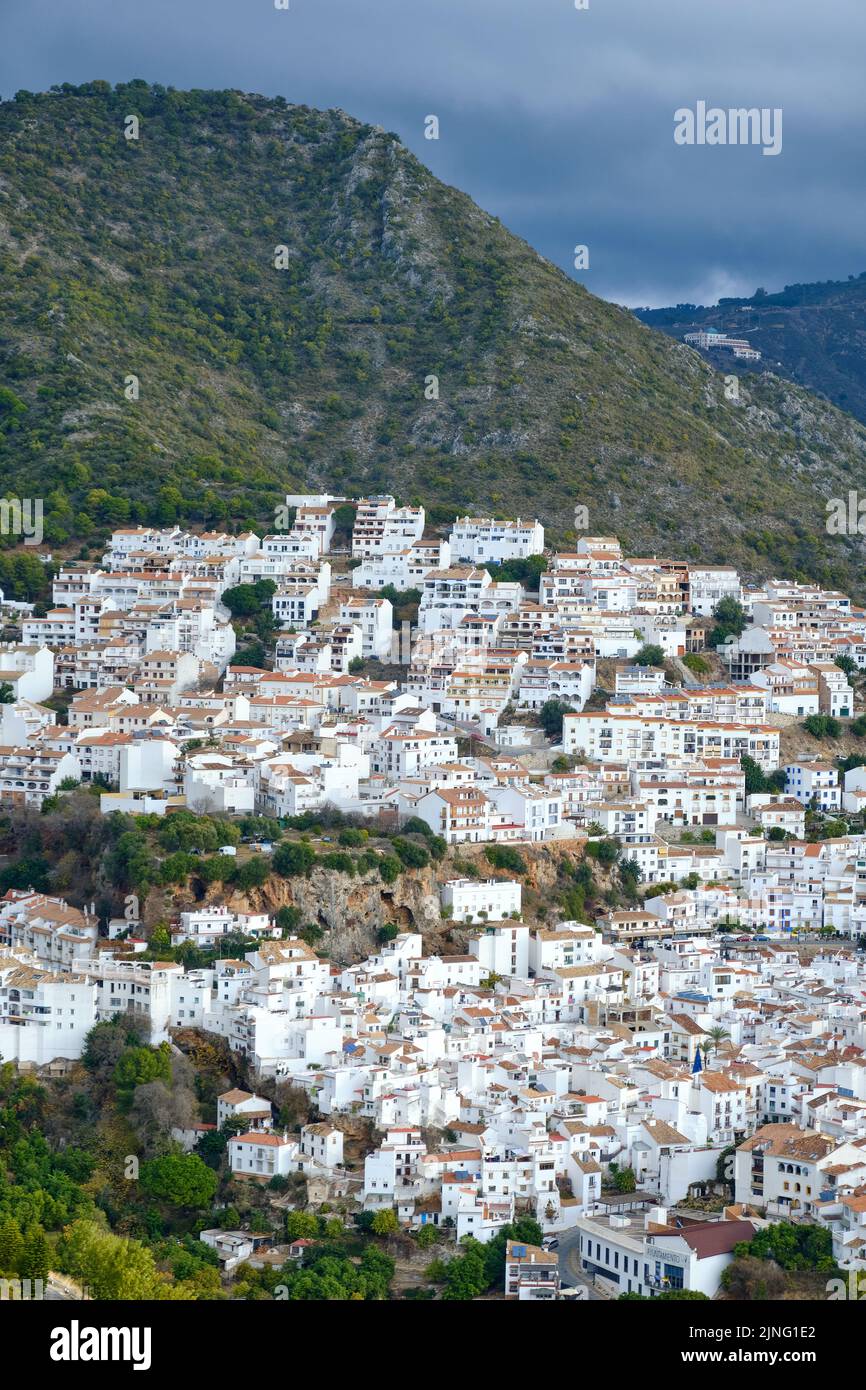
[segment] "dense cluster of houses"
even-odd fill
[[[677,1286],[713,1293],[735,1246],[762,1222],[788,1216],[827,1224],[842,1267],[866,1266],[866,961],[856,950],[866,927],[866,835],[848,831],[807,842],[806,814],[858,817],[866,802],[866,769],[781,754],[783,729],[813,714],[852,716],[854,693],[838,657],[866,669],[866,614],[842,594],[781,580],[747,588],[732,567],[624,555],[615,537],[582,537],[573,552],[547,555],[537,593],[489,569],[545,553],[540,523],[459,517],[446,535],[426,536],[424,510],[383,495],[358,501],[350,544],[336,551],[338,497],[291,496],[292,527],[262,538],[147,528],[116,531],[100,565],[62,564],[46,616],[23,615],[21,640],[0,649],[0,679],[12,692],[0,709],[0,804],[38,807],[64,785],[98,782],[102,811],[257,813],[277,818],[333,807],[383,826],[416,816],[449,845],[614,841],[642,889],[637,906],[611,910],[594,922],[525,922],[515,877],[449,878],[432,907],[469,934],[467,954],[424,954],[422,934],[406,930],[356,965],[336,966],[262,914],[206,905],[180,913],[171,941],[208,948],[237,933],[252,949],[199,969],[141,958],[146,944],[121,920],[101,935],[94,914],[32,890],[10,890],[0,904],[0,1055],[49,1067],[78,1057],[92,1024],[122,1011],[140,1015],[152,1043],[192,1026],[223,1037],[257,1076],[289,1080],[307,1091],[322,1117],[298,1136],[278,1133],[261,1098],[237,1092],[230,1115],[250,1121],[229,1145],[232,1171],[253,1181],[301,1172],[373,1209],[392,1207],[407,1228],[433,1223],[485,1241],[526,1210],[549,1232],[571,1233],[582,1272],[610,1291],[650,1293]],[[274,670],[232,664],[236,639],[223,594],[262,579],[273,580]],[[730,675],[700,685],[682,659],[702,649],[722,599],[741,605],[746,625],[718,649]],[[507,1278],[513,1297],[554,1297],[559,1276],[550,1250],[510,1244]],[[356,1172],[344,1165],[340,1117],[357,1115],[373,1122],[382,1139]],[[681,1222],[675,1208],[696,1193],[716,1194],[730,1154],[733,1201],[702,1222]],[[418,591],[417,626],[395,629],[391,592]],[[552,751],[534,716],[551,699],[567,707]],[[743,759],[785,778],[777,791],[748,792]],[[799,949],[794,933],[824,927],[851,941]],[[615,662],[615,690],[599,697],[597,663]],[[635,663],[644,645],[660,646],[666,666]],[[43,702],[69,691],[68,723]],[[638,1191],[613,1190],[626,1170]]]
[[[276,1130],[268,1101],[237,1090],[220,1098],[218,1120],[241,1119],[228,1147],[231,1170],[255,1182],[302,1172],[324,1195],[348,1197],[367,1210],[392,1209],[409,1230],[430,1223],[485,1242],[522,1213],[530,1212],[546,1231],[574,1241],[583,1271],[607,1289],[645,1293],[683,1286],[712,1294],[735,1246],[767,1220],[808,1220],[828,1226],[842,1268],[866,1269],[866,960],[851,948],[825,945],[805,959],[794,943],[677,932],[623,946],[612,923],[532,926],[513,916],[472,927],[466,955],[424,955],[421,934],[407,931],[353,967],[328,963],[299,939],[265,936],[240,959],[217,959],[204,970],[129,958],[119,943],[97,939],[89,916],[43,895],[11,891],[0,909],[0,1052],[31,1038],[30,1058],[41,1063],[79,1056],[87,1030],[97,1021],[127,1011],[139,1016],[153,1044],[191,1026],[219,1035],[261,1076],[287,1080],[307,1091],[321,1118],[295,1135]],[[351,1172],[345,1165],[341,1118],[372,1120],[381,1140]],[[680,1224],[673,1214],[688,1198],[727,1191],[712,1218]],[[617,1174],[628,1172],[634,1189],[615,1190]],[[190,1147],[198,1134],[178,1134]]]
[[[740,759],[746,754],[767,772],[779,766],[781,724],[817,714],[852,715],[854,694],[837,656],[866,667],[866,616],[845,595],[778,581],[747,589],[733,568],[624,556],[615,537],[582,537],[574,552],[547,555],[537,594],[514,579],[491,579],[491,568],[542,555],[545,535],[539,523],[462,517],[442,536],[426,538],[424,508],[398,506],[390,495],[359,500],[349,549],[333,551],[338,497],[292,496],[293,527],[261,538],[140,527],[115,532],[101,564],[62,563],[54,581],[54,605],[43,617],[24,616],[21,642],[2,645],[0,672],[13,697],[0,707],[0,804],[40,805],[60,787],[91,780],[104,786],[103,808],[164,814],[174,809],[291,816],[328,805],[364,816],[419,816],[448,842],[570,839],[599,823],[633,847],[646,880],[662,882],[731,866],[750,852],[731,849],[724,835],[699,865],[668,855],[656,824],[726,828],[742,824],[745,812],[759,828],[802,834],[802,807],[860,809],[866,791],[856,770],[840,789],[834,768],[816,761],[791,766],[784,796],[745,803]],[[722,598],[742,604],[748,624],[719,649],[731,672],[728,684],[671,683],[661,668],[631,664],[647,643],[673,661],[701,648]],[[224,593],[268,578],[276,633],[272,671],[232,663],[236,640]],[[530,772],[520,755],[547,747],[534,716],[550,700],[567,706],[562,748],[579,766]],[[397,630],[389,594],[409,587],[420,596],[416,626]],[[606,706],[586,708],[596,685],[598,660],[617,661],[616,688]],[[466,755],[468,736],[482,736],[495,755]],[[44,700],[67,691],[67,724]]]

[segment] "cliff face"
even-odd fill
[[[448,852],[440,863],[417,870],[407,870],[392,884],[385,884],[376,872],[352,876],[329,869],[314,869],[309,878],[284,878],[273,874],[260,889],[227,894],[221,884],[210,885],[204,897],[197,899],[191,887],[176,893],[171,901],[148,899],[145,921],[150,926],[160,919],[197,906],[225,903],[231,909],[276,913],[280,907],[297,907],[301,913],[301,925],[309,923],[319,926],[325,933],[320,943],[337,965],[358,962],[377,948],[379,931],[386,926],[421,932],[428,952],[452,953],[466,949],[467,930],[440,916],[440,886],[451,878],[465,876],[467,862],[476,865],[478,878],[508,879],[515,875],[492,869],[480,846],[462,846]],[[531,920],[539,906],[551,907],[551,894],[558,881],[561,863],[573,864],[581,858],[582,840],[566,844],[521,845],[518,850],[528,869],[520,878],[524,888],[524,920]]]
[[[392,884],[384,884],[376,871],[360,876],[351,876],[331,870],[314,870],[309,879],[287,880],[272,876],[257,896],[262,910],[275,911],[281,906],[297,906],[302,914],[302,922],[315,923],[327,932],[323,942],[335,963],[354,963],[376,949],[378,931],[389,924],[404,930],[420,931],[428,940],[436,939],[447,925],[440,919],[438,881],[432,866],[421,870],[406,871]]]

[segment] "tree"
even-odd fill
[[[841,723],[830,715],[814,714],[807,717],[803,723],[803,727],[814,737],[821,739],[825,737],[836,739],[841,735]]]
[[[440,1258],[436,1258],[425,1267],[424,1275],[431,1283],[442,1284],[446,1282],[448,1270],[448,1263]]]
[[[527,863],[513,847],[505,845],[487,845],[484,852],[485,857],[494,868],[521,875],[527,874]]]
[[[168,1136],[173,1128],[186,1130],[194,1125],[199,1117],[197,1100],[192,1089],[183,1085],[168,1086],[162,1079],[135,1087],[129,1116],[143,1140],[145,1156],[150,1158],[170,1143]]]
[[[586,854],[595,859],[603,866],[609,867],[616,863],[621,854],[621,846],[616,839],[610,837],[599,840],[589,841],[586,846]]]
[[[657,644],[644,644],[639,650],[633,659],[634,665],[660,667],[664,665],[665,655],[662,647]]]
[[[400,860],[396,856],[390,855],[383,855],[378,862],[378,868],[381,879],[384,883],[389,884],[395,882],[402,872],[402,865]]]
[[[114,1069],[113,1078],[117,1091],[119,1108],[128,1108],[132,1101],[134,1091],[137,1086],[158,1080],[171,1084],[171,1055],[169,1043],[161,1043],[159,1047],[139,1046],[129,1046],[124,1049]]]
[[[58,1245],[59,1269],[71,1275],[90,1289],[95,1298],[108,1301],[147,1300],[159,1296],[159,1281],[152,1252],[137,1241],[117,1237],[101,1229],[95,1221],[80,1219],[65,1229]]]
[[[174,1206],[201,1209],[210,1205],[217,1188],[217,1174],[196,1154],[171,1154],[142,1163],[140,1177],[142,1188],[151,1195]]]
[[[264,885],[271,873],[271,867],[266,856],[250,859],[236,868],[232,876],[232,881],[241,891],[245,892]]]
[[[498,1230],[495,1237],[484,1246],[485,1270],[487,1287],[502,1285],[504,1280],[506,1248],[509,1240],[516,1241],[533,1246],[540,1246],[543,1238],[541,1225],[533,1218],[524,1216]]]
[[[425,1250],[430,1248],[438,1242],[438,1234],[434,1225],[430,1223],[426,1223],[417,1231],[415,1239],[420,1248]]]
[[[742,605],[732,597],[721,599],[712,612],[716,625],[712,630],[708,639],[708,646],[717,647],[721,645],[731,636],[740,636],[747,625],[747,618],[745,610]]]
[[[0,1274],[11,1275],[17,1271],[24,1244],[22,1234],[17,1221],[10,1214],[0,1224]]]
[[[287,1212],[286,1217],[286,1236],[289,1241],[305,1238],[310,1239],[317,1237],[319,1233],[318,1221],[314,1213],[296,1210]]]
[[[82,1055],[82,1062],[89,1072],[105,1074],[114,1070],[121,1056],[131,1039],[126,1019],[117,1018],[112,1020],[97,1023],[87,1034]]]
[[[621,859],[618,865],[618,871],[623,889],[629,896],[635,896],[642,877],[642,873],[638,859],[630,859]]]
[[[270,608],[271,599],[277,587],[273,580],[264,579],[252,584],[242,584],[225,590],[221,601],[229,610],[233,618],[247,617],[256,615],[264,608]]]
[[[769,774],[765,775],[757,762],[748,755],[743,755],[740,761],[745,777],[745,792],[750,795],[756,793],[769,792],[774,793],[784,790],[785,780],[785,770],[780,768]]]
[[[563,735],[563,718],[566,713],[574,713],[574,707],[558,699],[551,699],[544,703],[539,712],[539,718],[541,726],[547,738],[555,742],[561,740]]]
[[[784,1297],[788,1284],[783,1270],[770,1260],[739,1256],[721,1272],[721,1286],[731,1298],[737,1301],[766,1301]]]
[[[413,841],[408,840],[400,836],[396,836],[391,840],[392,848],[407,868],[424,868],[429,862],[429,856],[427,850]]]
[[[754,1257],[773,1262],[788,1272],[809,1271],[832,1273],[836,1267],[833,1252],[832,1232],[825,1227],[802,1226],[791,1222],[781,1221],[757,1232],[751,1241],[736,1245],[733,1252],[736,1259]]]
[[[315,861],[315,854],[311,846],[302,842],[284,841],[276,849],[272,857],[273,868],[279,874],[285,877],[304,876],[309,876]]]
[[[718,1051],[722,1042],[728,1040],[730,1036],[729,1032],[723,1027],[718,1024],[706,1030],[704,1049],[705,1055],[711,1052]]]
[[[488,1283],[485,1262],[484,1247],[470,1237],[464,1240],[462,1254],[451,1259],[447,1265],[443,1299],[451,1301],[474,1299],[486,1290]]]
[[[534,555],[529,557],[512,559],[497,563],[486,562],[485,566],[494,582],[520,582],[524,589],[538,592],[540,577],[547,569],[547,559],[540,555]]]
[[[44,1231],[39,1227],[35,1227],[29,1232],[24,1241],[18,1264],[18,1272],[22,1278],[45,1281],[49,1271],[49,1248]]]
[[[15,691],[10,683],[4,681],[0,683],[0,704],[10,704],[15,702]]]
[[[277,909],[275,916],[275,923],[284,938],[296,933],[301,922],[302,914],[300,909],[295,906],[284,906]]]
[[[379,1236],[389,1236],[397,1233],[399,1225],[396,1213],[392,1207],[375,1212],[371,1225],[372,1232]]]
[[[613,1174],[614,1180],[614,1185],[618,1192],[627,1194],[636,1191],[636,1176],[633,1169],[629,1167],[627,1168],[619,1169]]]
[[[304,1088],[291,1082],[279,1082],[276,1087],[273,1100],[278,1109],[278,1121],[280,1126],[285,1129],[299,1130],[309,1120],[312,1107],[310,1099]]]
[[[716,1182],[721,1183],[727,1183],[730,1187],[733,1194],[734,1187],[734,1166],[736,1151],[736,1145],[730,1145],[719,1154],[716,1164]]]

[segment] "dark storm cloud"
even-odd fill
[[[858,0],[589,0],[589,10],[576,11],[573,0],[290,0],[289,11],[276,11],[273,0],[42,0],[4,0],[0,17],[0,93],[101,77],[115,82],[137,76],[179,87],[231,87],[274,94],[315,106],[338,106],[360,118],[396,131],[438,176],[465,190],[551,259],[571,270],[574,245],[590,246],[590,269],[579,276],[597,293],[630,304],[702,301],[793,281],[839,277],[866,269],[862,55],[866,49],[866,4]],[[760,148],[677,147],[673,140],[673,112],[702,100],[719,107],[782,107],[784,146],[778,158],[763,157]],[[439,142],[424,140],[424,116],[440,118]]]

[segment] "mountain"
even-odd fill
[[[783,571],[857,588],[863,542],[825,535],[826,503],[866,479],[866,430],[848,414],[773,375],[743,376],[739,400],[726,399],[723,378],[696,353],[588,293],[461,193],[440,183],[390,134],[349,117],[234,91],[177,91],[153,85],[92,83],[0,102],[0,490],[45,500],[47,541],[54,546],[99,540],[109,526],[138,521],[273,525],[273,510],[286,490],[325,487],[339,494],[385,489],[426,504],[435,523],[466,509],[539,516],[557,543],[573,541],[574,506],[587,505],[591,532],[617,531],[631,550],[739,562],[750,575]]]
[[[636,310],[641,321],[679,338],[696,327],[713,328],[746,338],[764,354],[762,366],[805,387],[866,422],[866,272],[843,280],[789,285],[781,292],[769,294],[761,288],[750,298],[725,298],[710,307],[682,304],[669,308]]]

